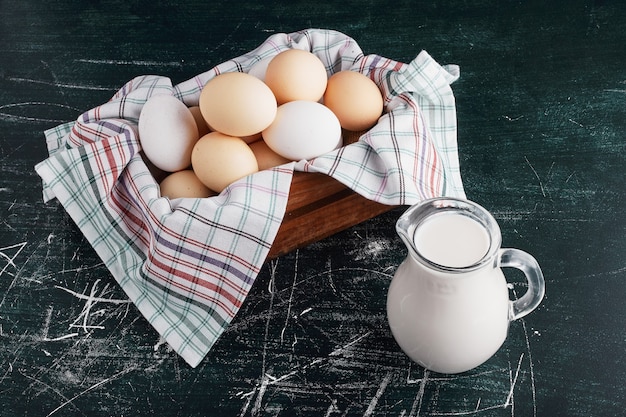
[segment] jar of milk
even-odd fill
[[[487,210],[472,201],[452,198],[434,198],[419,203],[409,208],[397,221],[396,230],[408,249],[408,256],[397,269],[388,291],[387,302],[388,321],[393,335],[400,347],[411,359],[430,370],[445,373],[460,373],[471,369],[485,362],[500,348],[507,336],[509,322],[525,316],[539,305],[545,293],[544,278],[537,262],[530,254],[517,249],[501,248],[501,234],[497,222]],[[507,283],[501,267],[519,268],[526,276],[528,287],[522,298],[510,301]]]

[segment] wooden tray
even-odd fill
[[[317,241],[390,210],[396,206],[386,205],[372,201],[356,193],[336,180],[324,174],[314,173],[294,172],[288,200],[285,215],[267,259],[272,259]],[[357,141],[361,134],[356,132],[344,132],[344,145]]]

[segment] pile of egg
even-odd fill
[[[323,62],[311,52],[297,49],[289,49],[254,65],[248,73],[238,72],[221,73],[208,81],[201,91],[198,106],[188,107],[175,97],[166,95],[156,95],[149,98],[142,109],[138,123],[139,139],[145,156],[151,165],[167,173],[160,183],[161,195],[171,198],[184,197],[202,198],[217,194],[233,182],[255,172],[302,159],[308,160],[343,146],[342,130],[357,132],[371,128],[382,114],[383,100],[379,89],[373,81],[361,73],[347,70],[338,72],[328,77]]]

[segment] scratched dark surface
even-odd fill
[[[626,217],[626,1],[368,1],[265,2],[19,1],[0,0],[0,415],[5,416],[475,416],[622,416],[626,405]],[[194,370],[172,352],[128,300],[58,203],[42,203],[40,181],[32,167],[47,156],[42,132],[108,100],[125,82],[138,75],[153,73],[181,82],[225,60],[251,50],[274,32],[288,32],[311,27],[337,29],[356,39],[364,51],[408,62],[424,48],[439,62],[460,64],[461,78],[452,86],[457,99],[461,169],[468,197],[491,209],[502,226],[505,246],[521,248],[537,256],[546,277],[547,296],[539,309],[511,326],[509,338],[493,358],[475,370],[457,376],[434,374],[411,363],[394,342],[386,323],[385,296],[392,274],[406,253],[392,227],[401,210],[396,210],[266,264],[241,311],[206,359]],[[520,278],[508,273],[517,290],[523,291]]]

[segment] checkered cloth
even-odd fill
[[[61,125],[45,132],[50,157],[35,166],[42,179],[44,200],[57,199],[73,219],[130,299],[170,346],[192,366],[197,366],[231,321],[243,303],[265,260],[283,218],[294,169],[328,174],[369,199],[391,205],[408,205],[433,196],[464,196],[457,155],[455,100],[449,85],[458,78],[458,66],[439,66],[426,52],[421,52],[409,65],[375,55],[365,55],[354,40],[336,31],[314,29],[285,34],[274,34],[255,50],[226,62],[177,86],[164,76],[139,76],[122,87],[110,101],[84,113],[74,122]],[[208,80],[220,73],[236,71],[247,72],[255,63],[289,48],[309,50],[323,60],[329,74],[348,69],[362,72],[377,83],[384,95],[385,111],[378,124],[360,138],[358,142],[312,160],[295,162],[251,175],[234,183],[218,196],[202,199],[186,198],[171,200],[161,197],[159,188],[141,156],[137,130],[137,121],[143,105],[151,95],[171,94],[190,106],[197,105],[201,90]]]

